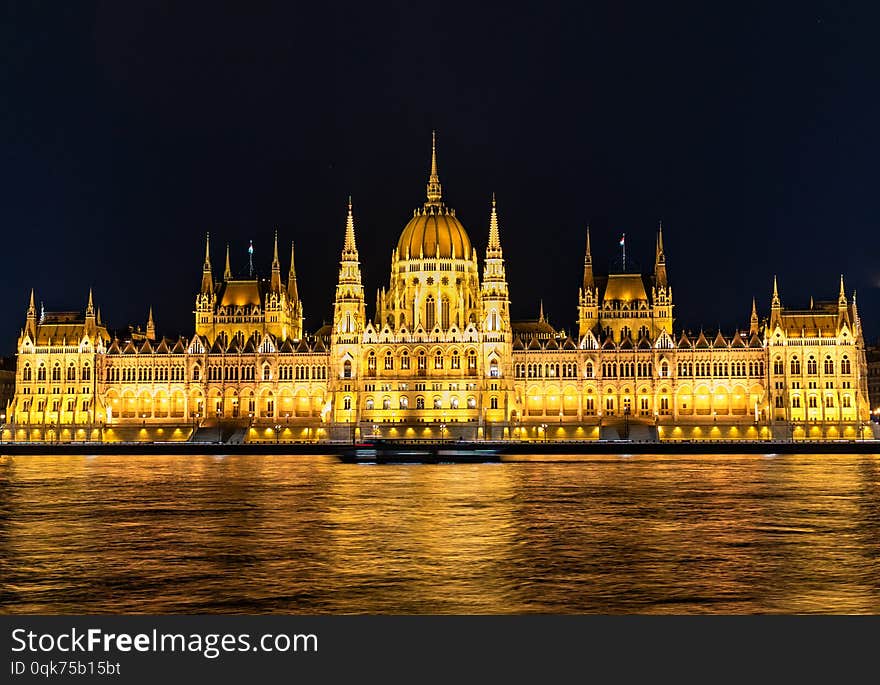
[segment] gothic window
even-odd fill
[[[783,408],[784,406],[784,400],[783,396],[779,395],[775,397],[775,406],[778,408]]]
[[[430,331],[434,328],[435,320],[435,302],[433,296],[429,295],[426,299],[425,310],[425,328]]]
[[[438,350],[435,354],[435,363],[434,365],[435,369],[443,369],[443,360],[441,352]]]
[[[200,369],[199,365],[195,365],[193,368],[192,377],[194,381],[199,381],[200,379]]]
[[[795,408],[800,408],[801,405],[799,396],[793,396],[792,399],[792,407]]]
[[[815,395],[810,395],[808,399],[808,406],[811,408],[817,408],[817,399]]]
[[[267,381],[271,380],[271,368],[268,364],[264,364],[262,371],[262,377],[263,381]]]
[[[783,375],[784,371],[783,363],[781,357],[774,358],[774,374],[779,375]]]
[[[801,365],[799,360],[795,356],[790,363],[790,371],[791,375],[800,375],[801,371]]]
[[[828,408],[833,408],[834,406],[834,400],[833,396],[829,395],[828,394],[825,398],[825,407]]]
[[[490,399],[490,408],[493,409],[498,409],[498,397],[493,395]]]
[[[477,360],[476,353],[474,350],[468,351],[468,370],[476,370],[477,364]]]
[[[421,371],[426,370],[427,366],[426,356],[424,350],[420,350],[417,365],[417,369]]]
[[[367,400],[366,398],[365,406],[366,410],[373,410],[374,408],[374,402],[373,398],[368,398]]]
[[[350,396],[345,396],[343,402],[343,409],[346,410],[351,410],[352,408],[352,400]]]
[[[32,370],[29,364],[25,364],[22,374],[22,381],[31,381],[32,377]]]
[[[459,400],[457,397],[453,397],[450,401],[450,405],[451,409],[458,409],[459,407]]]
[[[391,402],[390,398],[386,397],[384,398],[383,399],[383,409],[388,410],[391,406]]]
[[[447,297],[443,297],[441,301],[441,326],[443,330],[448,330],[450,325],[450,305],[449,301]]]
[[[401,369],[408,370],[410,367],[410,358],[407,351],[403,350],[401,357]]]
[[[460,356],[458,351],[454,350],[452,354],[451,361],[451,369],[460,369]]]
[[[408,407],[408,398],[404,396],[402,396],[399,400],[399,408],[402,410],[406,410]]]
[[[70,364],[67,370],[66,380],[70,381],[74,381],[76,378],[76,370],[74,365]]]
[[[842,404],[843,408],[850,408],[851,406],[851,399],[849,395],[844,395],[842,398]]]
[[[61,372],[60,365],[56,363],[52,369],[52,381],[61,381]]]
[[[419,395],[416,399],[416,409],[424,409],[425,403],[424,397]]]
[[[346,360],[343,365],[343,371],[342,378],[352,378],[352,366],[350,360]]]
[[[851,374],[851,365],[848,356],[844,355],[841,361],[841,374],[846,375]]]
[[[807,363],[807,373],[810,375],[816,375],[818,372],[818,367],[816,359],[812,356],[810,356]]]
[[[394,368],[393,359],[391,351],[390,350],[386,352],[384,366],[385,370],[390,370]]]
[[[467,407],[470,409],[475,409],[476,407],[476,399],[473,397],[468,397],[467,400]]]
[[[588,361],[585,366],[585,377],[588,378],[592,378],[594,374],[593,362],[589,361]]]
[[[827,375],[834,375],[834,365],[833,361],[830,356],[826,356],[824,363],[824,373]]]
[[[497,360],[493,359],[490,363],[490,367],[489,372],[490,377],[500,377],[500,373],[499,366]]]
[[[660,377],[669,377],[669,363],[665,360],[661,362],[660,371]]]
[[[442,402],[440,397],[435,397],[433,401],[433,406],[435,410],[437,409],[441,409],[442,407]]]

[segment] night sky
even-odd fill
[[[296,241],[299,284],[310,331],[330,318],[348,194],[352,194],[370,316],[377,286],[388,283],[391,252],[405,223],[424,201],[432,129],[436,129],[444,199],[458,214],[483,258],[491,193],[496,192],[514,318],[536,317],[540,298],[551,323],[572,330],[582,270],[585,226],[591,223],[595,269],[604,274],[625,231],[629,257],[651,269],[657,223],[662,219],[678,328],[747,326],[752,296],[766,317],[774,272],[784,306],[807,306],[810,297],[836,299],[840,272],[857,295],[868,338],[880,337],[880,238],[877,233],[880,96],[876,3],[700,3],[686,12],[661,2],[639,7],[622,2],[533,6],[432,3],[430,10],[386,3],[339,4],[239,3],[235,10],[191,3],[43,3],[13,2],[0,26],[4,56],[0,65],[0,224],[4,235],[0,353],[12,354],[32,286],[48,311],[84,308],[89,286],[111,327],[143,322],[152,304],[160,335],[191,334],[206,231],[212,235],[215,276],[222,275],[224,244],[231,243],[234,271],[245,273],[248,241],[253,239],[257,266],[268,272],[273,230],[279,228],[285,277],[290,240]]]

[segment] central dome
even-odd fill
[[[454,210],[450,210],[440,205],[433,205],[429,203],[424,208],[416,211],[413,217],[404,228],[397,245],[397,254],[399,259],[439,258],[446,259],[469,259],[472,252],[472,246],[466,231],[454,214]]]
[[[445,207],[442,201],[441,186],[437,170],[436,137],[432,132],[432,150],[431,167],[427,189],[427,201],[422,209],[415,210],[413,217],[404,228],[397,245],[397,259],[441,258],[446,259],[470,259],[472,251],[471,243],[465,229],[455,216],[455,212]]]

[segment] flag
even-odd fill
[[[621,247],[625,246],[625,232],[621,237],[619,243],[619,244]]]

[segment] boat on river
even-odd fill
[[[500,461],[500,451],[497,447],[478,442],[459,440],[439,441],[425,440],[368,438],[362,441],[354,443],[343,451],[342,461],[352,463],[482,463]]]

